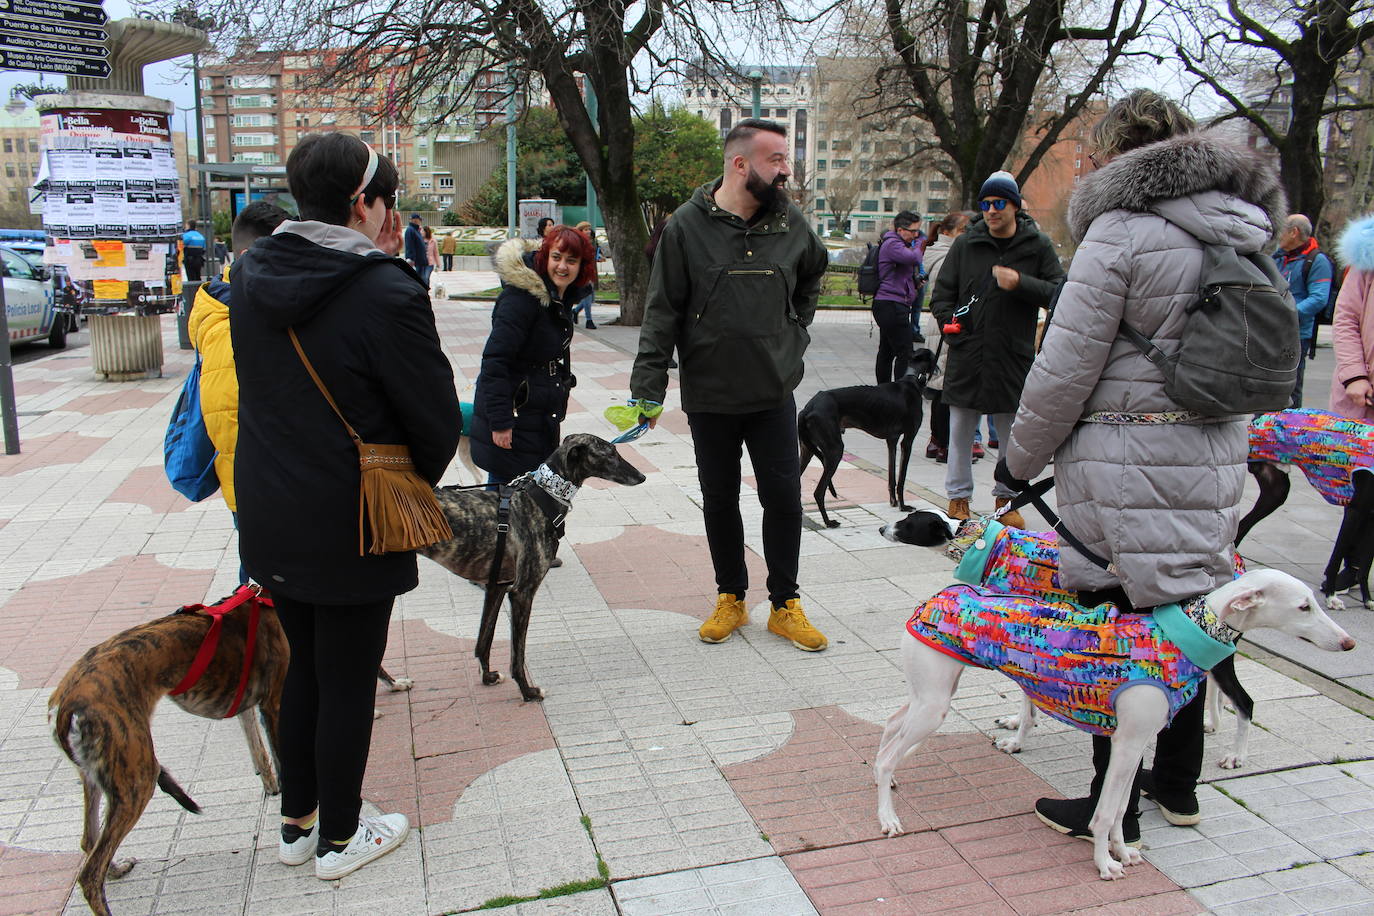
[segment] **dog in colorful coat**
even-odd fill
[[[1122,877],[1125,866],[1141,862],[1139,852],[1125,845],[1122,825],[1131,785],[1148,742],[1196,692],[1206,670],[1233,652],[1235,635],[1254,627],[1275,627],[1331,651],[1353,649],[1355,641],[1329,619],[1308,587],[1280,570],[1253,571],[1184,606],[1168,605],[1150,614],[1121,614],[1109,603],[1086,609],[1072,602],[1014,593],[1004,586],[1028,583],[1067,596],[1057,578],[1057,545],[1054,563],[988,564],[1002,525],[990,521],[967,548],[955,576],[983,585],[954,585],[917,607],[902,644],[902,658],[910,700],[887,721],[875,761],[879,823],[890,837],[903,831],[891,800],[896,766],[943,722],[965,664],[996,669],[1012,678],[1041,710],[1086,731],[1113,735],[1113,751],[1104,786],[1090,824],[1094,837],[1094,861],[1103,880]]]
[[[1253,509],[1238,523],[1237,545],[1256,523],[1276,511],[1286,500],[1291,485],[1286,470],[1294,464],[1329,504],[1345,507],[1343,519],[1320,586],[1328,609],[1339,610],[1346,606],[1338,594],[1358,584],[1361,590],[1360,599],[1368,609],[1374,609],[1369,587],[1371,565],[1374,560],[1374,425],[1316,409],[1295,409],[1263,414],[1252,420],[1249,430],[1249,469],[1259,484],[1260,494]]]

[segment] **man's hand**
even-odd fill
[[[384,219],[382,228],[375,242],[378,249],[389,255],[394,256],[400,253],[403,247],[403,232],[399,212],[393,210],[388,211]]]
[[[495,445],[501,448],[508,450],[512,448],[513,442],[513,429],[507,429],[503,430],[492,430],[492,440]]]
[[[1008,469],[1005,458],[999,458],[994,471],[994,480],[1003,484],[1014,492],[1019,493],[1027,489],[1030,485],[1029,481],[1014,477]]]
[[[1345,388],[1346,395],[1353,404],[1360,407],[1364,407],[1374,405],[1374,384],[1366,378],[1352,380]]]
[[[1020,273],[1014,269],[1000,265],[996,265],[992,267],[992,272],[999,288],[1005,291],[1013,291],[1018,288],[1020,280]]]

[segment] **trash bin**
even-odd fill
[[[164,351],[160,315],[113,314],[109,315],[90,315],[89,320],[90,344],[93,369],[98,376],[108,381],[138,380],[161,377]]]

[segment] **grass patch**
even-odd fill
[[[475,909],[480,910],[492,910],[517,905],[522,903],[565,896],[606,887],[609,881],[604,877],[570,882],[560,885],[540,890],[537,894],[529,896],[504,895],[489,899]]]
[[[590,817],[584,814],[580,820],[592,843],[598,866],[598,870],[603,886],[609,883],[610,879],[610,870],[600,853],[596,848],[595,844],[595,840]]]
[[[1221,794],[1230,799],[1244,809],[1248,811],[1250,806],[1240,797],[1230,792],[1224,787],[1216,783],[1210,784]]]

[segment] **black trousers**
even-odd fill
[[[1195,698],[1182,708],[1168,725],[1158,734],[1152,772],[1155,788],[1166,801],[1182,796],[1191,796],[1195,791],[1202,769],[1204,746],[1203,728],[1207,686],[1204,680]],[[1094,772],[1089,796],[1096,800],[1103,786],[1111,752],[1111,738],[1094,734],[1092,741]],[[1090,608],[1108,600],[1124,611],[1132,611],[1133,607],[1120,587],[1095,591],[1080,591],[1079,603]],[[1138,807],[1139,783],[1138,777],[1132,788],[1127,811],[1136,811]]]
[[[744,597],[748,584],[743,525],[740,509],[741,463],[743,448],[747,447],[754,470],[759,501],[763,508],[762,530],[768,594],[775,607],[799,596],[797,583],[802,517],[795,400],[790,393],[778,408],[743,414],[693,412],[688,414],[702,494],[706,533],[718,591]]]
[[[870,309],[880,333],[875,369],[876,380],[878,384],[900,379],[908,367],[913,350],[914,336],[912,325],[912,310],[909,304],[888,300],[875,299]]]
[[[931,437],[937,446],[948,450],[950,429],[950,414],[949,407],[943,400],[942,391],[934,389],[931,393],[933,396],[929,404],[930,425]]]
[[[444,271],[452,271],[454,255],[445,253],[441,255]]]
[[[321,836],[332,841],[348,840],[356,832],[361,802],[361,788],[368,761],[378,672],[385,650],[393,599],[358,605],[317,605],[276,594],[273,598],[292,653],[281,700],[279,753],[281,758],[282,816],[292,818],[305,817],[319,805]]]
[[[202,249],[186,249],[183,253],[183,264],[185,268],[188,280],[201,281],[204,262],[204,254]]]

